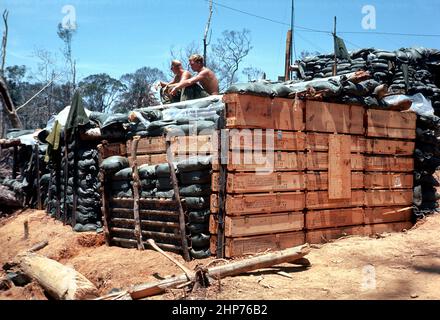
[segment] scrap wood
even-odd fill
[[[238,275],[250,271],[261,269],[288,262],[293,262],[302,258],[310,252],[310,246],[307,244],[300,246],[249,258],[223,265],[207,268],[198,268],[198,270],[203,270],[206,277],[215,279],[216,280],[230,276]],[[163,280],[134,286],[123,293],[129,296],[133,299],[142,299],[151,296],[163,293],[169,289],[173,289],[189,282],[187,274],[182,274]],[[196,280],[196,273],[191,273],[191,284]],[[98,299],[103,299],[102,297]]]

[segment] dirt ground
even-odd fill
[[[313,265],[309,268],[287,264],[224,279],[211,285],[208,289],[203,289],[191,294],[176,289],[150,299],[280,299],[440,299],[440,215],[436,214],[418,222],[415,227],[405,233],[384,234],[373,238],[363,237],[349,237],[322,245],[312,245],[311,251],[307,257]],[[0,265],[12,260],[20,251],[28,249],[40,241],[49,240],[49,245],[38,252],[67,265],[71,265],[95,284],[102,295],[109,293],[112,289],[126,289],[132,285],[158,280],[164,277],[182,273],[175,265],[157,252],[150,250],[140,251],[106,246],[102,234],[90,233],[74,233],[71,228],[47,216],[43,211],[28,210],[0,220]],[[23,287],[14,287],[6,291],[0,291],[0,299],[47,299],[42,289],[35,282]],[[193,268],[199,264],[207,264],[216,259],[211,258],[203,260],[195,260],[185,265]],[[29,239],[23,240],[24,231],[23,223],[27,220],[29,224]],[[287,273],[289,277],[279,275],[279,270]],[[175,258],[184,263],[182,257],[172,254]],[[0,277],[5,275],[0,270]]]

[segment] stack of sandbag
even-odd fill
[[[77,153],[77,185],[75,192],[77,196],[76,217],[76,224],[73,229],[76,231],[93,231],[101,227],[100,200],[101,196],[99,192],[100,184],[98,176],[99,168],[98,150],[93,146],[82,143]],[[70,151],[69,158],[73,153],[75,151]]]
[[[61,176],[59,188],[60,188],[60,195],[61,199],[60,208],[62,220],[68,224],[72,224],[73,202],[73,198],[74,182],[73,178],[76,173],[74,166],[74,152],[69,152],[66,159],[65,155],[66,151],[65,144],[61,148],[61,155],[63,155],[61,160],[60,175]],[[68,143],[67,150],[74,150],[76,144],[73,140],[73,142]]]

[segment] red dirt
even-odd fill
[[[385,234],[378,238],[358,237],[348,237],[320,246],[313,246],[308,258],[312,264],[312,268],[307,268],[286,264],[233,277],[226,278],[208,288],[189,295],[182,290],[172,290],[166,294],[157,296],[151,299],[175,299],[184,297],[188,299],[414,299],[440,299],[440,255],[438,249],[440,245],[440,215],[436,214],[427,218],[405,233]],[[67,265],[71,265],[96,285],[103,296],[114,288],[126,289],[133,285],[157,280],[168,276],[183,273],[175,265],[160,254],[151,250],[142,251],[106,246],[102,234],[90,233],[75,233],[71,228],[49,217],[43,211],[29,210],[0,221],[0,265],[10,261],[21,251],[28,249],[40,241],[49,240],[49,245],[38,252]],[[23,288],[15,287],[6,291],[0,291],[0,299],[47,299],[38,284],[32,283]],[[175,254],[170,254],[193,270],[197,264],[207,264],[216,259],[196,260],[186,264],[182,257]],[[27,220],[29,224],[29,239],[23,240],[23,223]],[[291,278],[280,275],[279,271],[285,271]]]

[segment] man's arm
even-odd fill
[[[206,76],[207,72],[203,71],[196,76],[189,79],[183,80],[178,84],[172,89],[171,94],[172,94],[179,89],[181,89],[192,85],[198,83],[198,82],[203,80]]]

